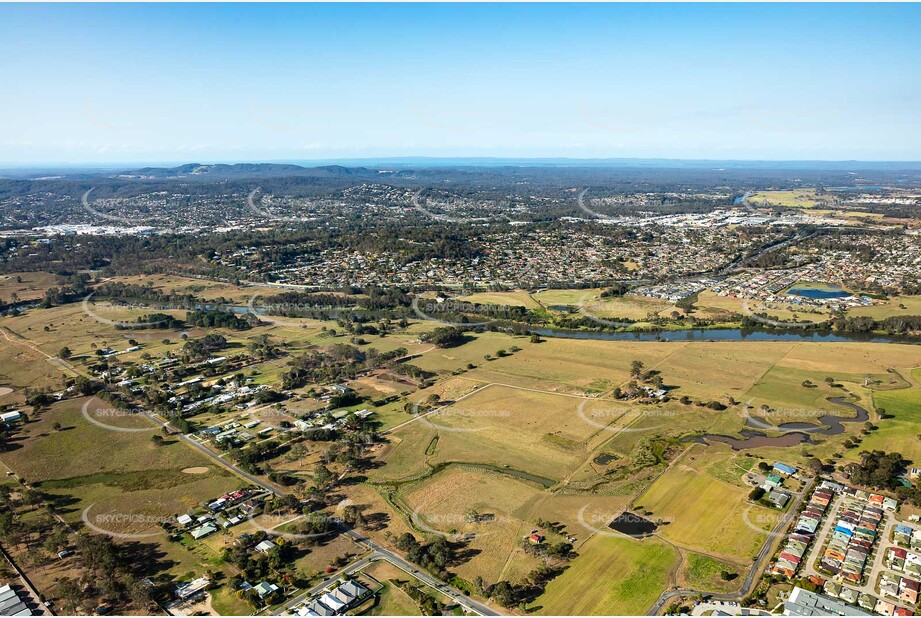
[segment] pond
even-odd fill
[[[818,424],[803,422],[782,423],[776,426],[776,430],[786,432],[779,436],[770,436],[762,430],[744,429],[739,432],[741,437],[737,437],[720,434],[709,434],[685,438],[684,441],[692,441],[704,444],[711,442],[722,442],[730,445],[732,449],[737,451],[769,446],[776,447],[789,447],[812,442],[811,435],[833,436],[842,434],[845,429],[843,423],[865,423],[870,419],[867,410],[841,397],[834,397],[827,400],[833,404],[850,408],[856,412],[855,417],[843,417],[829,414],[819,417]],[[771,424],[759,417],[746,418],[746,426],[762,428]]]
[[[608,524],[608,527],[620,533],[635,537],[643,537],[651,535],[656,531],[657,525],[651,521],[641,516],[629,511],[624,511]]]
[[[844,298],[852,296],[852,294],[838,286],[832,285],[826,285],[797,285],[789,289],[787,293],[791,295],[818,300],[825,299]]]

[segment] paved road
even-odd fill
[[[467,611],[484,616],[497,616],[501,615],[489,606],[475,601],[425,572],[416,568],[392,552],[378,546],[365,537],[363,545],[370,548],[375,548],[371,554],[359,559],[317,585],[285,603],[285,607],[276,611],[273,615],[284,615],[287,609],[295,606],[326,588],[339,579],[344,575],[356,573],[371,563],[380,560],[385,560],[415,578],[452,599],[460,605]]]
[[[748,608],[744,608],[738,605],[729,605],[728,602],[704,602],[695,606],[690,614],[693,616],[702,616],[706,612],[713,612],[718,611],[726,614],[739,616],[743,615],[754,616],[770,616],[771,612],[764,610]]]
[[[775,539],[780,536],[796,515],[802,502],[811,490],[815,480],[810,478],[801,491],[797,493],[795,499],[784,516],[772,530],[756,557],[739,591],[735,593],[711,593],[704,591],[688,589],[682,589],[667,591],[661,595],[657,601],[649,611],[647,615],[658,615],[667,602],[677,597],[702,595],[708,597],[712,600],[737,601],[749,595],[760,577],[766,562],[773,554],[773,548]]]
[[[286,615],[288,609],[298,605],[307,599],[317,594],[322,590],[326,588],[339,579],[342,575],[349,575],[361,570],[372,561],[373,555],[371,556],[366,556],[352,563],[337,573],[329,577],[322,582],[307,590],[285,603],[283,607],[276,610],[272,615]]]
[[[894,528],[899,522],[893,513],[884,511],[881,529],[877,535],[878,541],[875,546],[872,563],[867,565],[866,582],[861,586],[855,585],[839,576],[829,577],[829,575],[818,572],[815,566],[819,559],[821,551],[838,520],[838,513],[842,505],[848,498],[842,494],[838,494],[827,512],[821,531],[809,553],[803,572],[804,576],[815,575],[824,579],[830,579],[857,591],[879,597],[880,593],[876,589],[876,583],[882,573],[888,571],[884,563],[887,548],[896,545],[888,540],[892,537]]]
[[[480,615],[493,616],[502,615],[486,605],[475,601],[459,591],[416,567],[395,553],[378,545],[368,538],[353,529],[342,528],[342,533],[374,553],[371,558],[385,559],[404,571],[411,574],[422,582],[443,592],[466,609]],[[177,436],[186,443],[213,460],[220,465],[264,490],[280,495],[288,495],[287,491],[279,487],[274,486],[253,475],[247,473],[204,446],[180,432],[171,434]],[[170,429],[167,423],[154,414],[145,411],[146,416],[159,425]],[[342,574],[337,573],[331,579],[338,577]]]
[[[380,558],[386,559],[402,570],[411,574],[421,581],[443,592],[468,610],[481,615],[493,616],[501,615],[487,605],[475,601],[454,588],[418,569],[398,555],[391,551],[379,546],[366,537],[351,529],[343,529],[342,533],[350,537],[356,542],[368,548]],[[164,420],[154,413],[144,410],[144,414],[157,425],[166,428],[169,433],[243,479],[267,491],[281,495],[288,494],[286,490],[268,483],[257,477],[244,471],[237,466],[225,460],[218,454],[180,432],[176,431]],[[80,375],[85,375],[69,363],[46,353],[3,326],[0,331],[7,341],[29,347],[40,353],[62,368]]]
[[[817,575],[825,579],[828,577],[820,574],[812,567],[817,561],[829,535],[837,520],[837,512],[841,503],[841,494],[837,494],[832,501],[826,510],[822,523],[815,537],[809,550],[803,559],[805,561],[802,571],[803,576]]]

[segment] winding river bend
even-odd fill
[[[856,412],[855,417],[843,417],[830,414],[820,416],[817,423],[795,422],[783,423],[776,426],[776,430],[784,433],[779,436],[769,436],[764,431],[752,429],[744,429],[740,431],[741,438],[720,434],[707,434],[685,438],[685,441],[694,441],[704,444],[711,442],[722,442],[730,445],[732,449],[737,451],[769,446],[786,447],[812,442],[812,435],[834,436],[839,435],[845,431],[844,423],[863,423],[869,421],[869,413],[863,408],[841,397],[828,398],[831,403],[850,408]],[[763,428],[770,423],[758,417],[748,417],[745,424],[751,427]]]

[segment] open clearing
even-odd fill
[[[916,369],[911,374],[914,385],[910,388],[888,391],[876,391],[873,397],[875,406],[884,409],[886,414],[893,417],[877,422],[879,429],[866,436],[860,448],[864,450],[882,450],[890,452],[898,452],[918,466],[921,462],[921,441],[918,437],[921,433],[921,373],[921,369]]]
[[[512,552],[520,554],[519,561],[526,558],[519,548],[522,538],[534,525],[528,519],[531,509],[543,497],[540,489],[518,480],[493,472],[450,467],[417,486],[400,490],[404,501],[412,514],[414,525],[424,533],[431,535],[445,534],[449,537],[471,535],[468,547],[476,552],[471,559],[457,567],[457,573],[471,582],[478,574],[488,581],[498,580]],[[535,559],[529,559],[532,568],[540,562]]]
[[[180,576],[199,560],[180,546],[166,541],[158,522],[172,519],[174,515],[198,506],[203,502],[244,485],[242,481],[221,469],[206,468],[203,474],[185,474],[184,470],[202,467],[203,457],[177,440],[168,438],[161,447],[151,443],[155,431],[112,431],[91,422],[81,413],[87,398],[58,402],[29,421],[12,440],[12,448],[3,453],[0,460],[30,483],[52,496],[62,517],[71,524],[87,520],[98,528],[114,533],[151,535],[144,540],[158,543],[163,550],[170,572]],[[91,399],[87,411],[91,418],[124,429],[142,429],[155,427],[148,420],[140,417],[111,417],[98,414],[107,410],[101,401]],[[56,422],[61,424],[60,430],[52,427]]]
[[[677,552],[670,546],[654,538],[639,540],[597,534],[580,548],[580,555],[565,572],[549,584],[545,592],[535,603],[541,615],[644,615],[669,584],[669,574],[677,560]]]
[[[520,306],[530,309],[536,309],[540,308],[540,304],[534,300],[528,292],[521,290],[506,292],[481,292],[457,298],[457,300],[473,303],[506,306]]]
[[[885,304],[875,305],[864,307],[859,307],[848,310],[848,316],[858,316],[869,317],[878,320],[894,316],[900,316],[921,315],[921,296],[896,296],[887,300]]]
[[[587,452],[582,443],[599,429],[580,418],[577,413],[579,399],[557,395],[525,391],[499,386],[491,386],[483,389],[474,395],[427,418],[441,435],[431,462],[469,461],[510,467],[558,480],[586,458]]]
[[[742,476],[762,458],[802,465],[805,448],[758,448],[748,457],[720,444],[707,446],[682,444],[676,438],[702,432],[737,433],[745,421],[739,405],[719,411],[695,403],[734,400],[777,409],[771,421],[800,420],[800,412],[848,414],[827,399],[838,395],[891,413],[858,449],[844,451],[843,463],[865,449],[899,450],[917,462],[921,459],[920,425],[915,417],[921,401],[921,356],[918,346],[888,344],[765,342],[646,342],[552,339],[532,344],[528,337],[491,332],[470,334],[467,344],[440,349],[418,340],[436,325],[417,322],[384,337],[367,334],[362,350],[406,348],[414,357],[407,362],[434,373],[434,384],[421,389],[381,374],[364,375],[348,384],[371,400],[398,395],[398,400],[373,409],[385,429],[413,419],[403,406],[438,395],[442,401],[465,399],[385,435],[388,443],[374,447],[379,466],[368,469],[369,484],[342,485],[343,496],[359,506],[375,525],[368,533],[384,546],[406,531],[431,540],[439,533],[477,535],[469,539],[470,556],[451,570],[469,582],[479,574],[487,581],[522,581],[538,562],[520,548],[521,540],[542,519],[564,524],[578,555],[535,604],[544,613],[645,613],[662,591],[672,584],[699,586],[712,591],[733,590],[740,582],[721,579],[723,569],[744,574],[770,526],[747,526],[777,512],[748,505]],[[77,522],[84,510],[103,515],[119,512],[168,517],[242,484],[173,438],[157,448],[151,441],[153,427],[144,417],[108,417],[90,405],[90,418],[139,432],[112,432],[86,419],[79,400],[58,403],[33,417],[0,460],[59,499],[59,510],[68,521]],[[96,321],[73,304],[4,319],[4,324],[29,340],[18,343],[0,339],[0,390],[1,403],[19,402],[25,387],[62,387],[62,370],[29,345],[54,356],[66,344],[78,369],[104,343],[122,351],[135,335],[143,349],[116,357],[118,362],[139,363],[143,353],[157,356],[182,347],[181,331],[130,333]],[[223,331],[235,352],[263,333],[285,341],[292,356],[316,347],[350,342],[334,322],[285,319],[293,325],[266,324],[244,332]],[[219,551],[233,542],[233,534],[220,534],[190,548],[156,539],[172,574],[220,566]],[[673,401],[647,405],[610,399],[613,388],[626,386],[634,359],[660,374]],[[608,535],[605,525],[617,514],[635,505],[664,521],[656,536],[641,541]],[[633,297],[598,300],[596,289],[588,302],[603,315],[641,318],[672,309],[669,303]],[[162,276],[155,285],[244,303],[257,290]],[[316,574],[356,547],[341,538],[298,558],[298,569]],[[329,445],[318,441],[290,460],[280,455],[271,466],[306,477]],[[280,358],[246,368],[255,383],[277,386],[290,358]],[[581,290],[549,290],[533,295],[544,307],[576,304],[586,293]],[[542,310],[526,291],[474,294],[476,302],[507,302]],[[372,613],[402,614],[419,611],[393,588]],[[325,405],[300,392],[282,404],[291,419]],[[698,311],[703,315],[726,315],[734,309],[702,294]],[[809,450],[826,460],[857,427]],[[214,592],[215,607],[238,609],[222,587]],[[208,424],[246,413],[208,413],[194,419]],[[118,308],[105,316],[133,320],[144,311]],[[406,513],[418,511],[429,531],[411,527]],[[661,456],[641,465],[636,462],[646,446]],[[157,532],[156,526],[120,526],[124,532]],[[252,416],[277,427],[280,415]],[[489,517],[473,523],[467,519],[470,510]],[[689,406],[677,402],[683,395],[695,400]],[[522,348],[500,359],[497,351]]]
[[[726,593],[738,590],[744,575],[740,565],[718,560],[711,557],[691,552],[685,552],[685,559],[679,574],[682,582],[681,586],[692,589]],[[721,577],[724,570],[734,578],[727,581]]]
[[[815,189],[799,189],[795,190],[777,190],[755,191],[748,197],[747,201],[754,204],[764,204],[777,205],[796,208],[812,208],[821,205],[829,205],[834,203],[835,199],[834,195],[824,196],[817,196]]]
[[[676,465],[671,468],[642,495],[635,499],[635,505],[652,514],[651,519],[666,522],[657,533],[680,546],[718,555],[730,560],[750,560],[764,541],[766,536],[756,529],[770,530],[771,525],[757,522],[770,521],[771,511],[764,507],[748,505],[746,489],[722,481],[684,465]]]

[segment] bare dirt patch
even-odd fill
[[[204,466],[198,467],[192,467],[183,469],[181,473],[190,474],[204,474],[208,472],[209,468]]]

